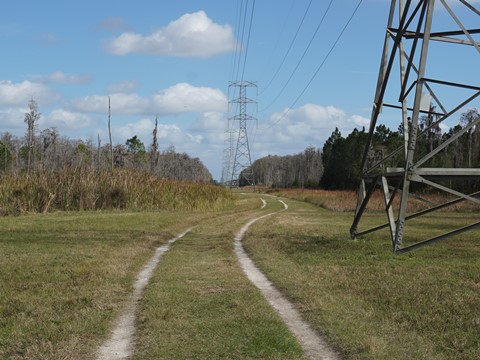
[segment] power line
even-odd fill
[[[307,14],[309,10],[313,0],[310,0],[310,1],[304,13],[301,21],[291,42],[280,64],[272,77],[266,86],[259,95],[262,95],[269,87],[278,74],[284,63],[291,50],[296,39],[303,24]]]
[[[242,45],[239,47],[242,48],[244,38],[245,29],[247,13],[248,4],[248,0],[246,0],[245,4],[245,8],[244,12],[242,9],[243,15],[243,22],[241,36],[241,40],[240,42]],[[238,58],[239,58],[238,62],[237,66],[238,65],[235,78],[237,81],[239,77],[239,73],[241,65],[240,63],[241,61],[241,57],[242,51],[241,49],[238,53]]]
[[[247,58],[249,44],[252,26],[253,20],[254,11],[255,7],[255,0],[253,0],[252,8],[251,11],[249,29],[247,39],[247,44],[246,44],[244,60],[242,74],[241,80],[243,81],[244,80],[244,76]]]
[[[237,14],[235,24],[235,34],[239,33],[241,17],[243,6],[243,0],[242,0],[238,3],[237,10]],[[237,58],[239,50],[240,43],[239,42],[235,40],[235,46],[233,56],[232,74],[231,77],[233,78],[234,76],[237,63]]]
[[[295,105],[305,92],[311,84],[325,63],[343,35],[351,21],[355,15],[363,0],[360,0],[357,5],[350,17],[346,23],[338,36],[328,52],[308,82],[300,93],[291,105],[278,120],[268,126],[266,129],[268,129],[274,126],[286,117],[286,116]]]
[[[309,42],[301,57],[297,63],[295,67],[287,81],[281,89],[279,93],[277,95],[269,105],[260,111],[263,111],[267,109],[272,106],[281,95],[288,85],[291,80],[298,69],[305,56],[314,40],[325,18],[328,13],[332,3],[333,3],[333,0],[330,0],[330,1],[324,14]]]

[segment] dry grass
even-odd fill
[[[54,360],[59,359],[94,359],[93,354],[102,339],[106,337],[114,320],[130,293],[134,278],[155,248],[178,232],[213,214],[175,212],[60,212],[49,214],[37,214],[18,217],[0,217],[1,234],[0,239],[0,300],[0,359]]]
[[[258,200],[249,199],[243,206],[249,206],[253,204],[256,211],[225,213],[213,220],[204,222],[175,244],[163,258],[150,284],[147,288],[141,303],[139,325],[136,335],[136,351],[132,358],[136,360],[185,359],[304,359],[301,348],[280,318],[269,305],[255,286],[251,284],[242,271],[233,251],[233,241],[234,233],[255,214],[259,214]]]
[[[478,296],[480,285],[480,250],[477,245],[478,231],[467,232],[453,240],[448,240],[399,257],[393,257],[387,231],[379,231],[357,241],[349,240],[349,230],[353,214],[348,212],[332,212],[307,204],[287,199],[290,210],[254,224],[246,235],[245,242],[247,249],[272,282],[292,299],[305,318],[339,350],[345,359],[395,359],[416,359],[463,360],[480,358],[480,302]],[[436,230],[450,230],[476,219],[476,213],[442,213],[428,216],[409,224],[411,241],[418,241],[435,234]],[[368,213],[364,219],[370,227],[375,224],[380,214]]]
[[[129,169],[116,169],[113,173],[84,168],[70,168],[60,172],[51,172],[47,171],[30,174],[25,173],[17,174],[9,173],[0,175],[0,214],[16,214],[28,212],[46,212],[52,210],[70,211],[75,210],[123,209],[140,210],[217,210],[222,209],[232,204],[233,200],[230,192],[221,187],[208,184],[167,180],[142,172]]]
[[[321,207],[330,210],[338,212],[350,212],[355,210],[356,204],[356,193],[352,191],[337,191],[317,190],[295,189],[279,190],[276,194],[285,197],[307,202]],[[409,201],[408,208],[408,212],[415,212],[427,209],[431,207],[435,204],[441,204],[455,199],[454,197],[441,194],[431,193],[433,194],[421,194],[418,199],[413,195]],[[385,211],[385,205],[383,195],[380,190],[376,190],[372,196],[368,205],[368,211]],[[471,212],[480,210],[480,206],[471,202],[463,201],[441,210],[442,211]],[[398,195],[394,200],[393,207],[398,208],[400,199]]]

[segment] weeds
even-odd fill
[[[28,212],[47,212],[53,210],[71,211],[76,210],[129,209],[132,210],[220,210],[233,203],[231,193],[224,188],[208,184],[183,181],[175,181],[163,179],[147,173],[128,169],[117,169],[113,172],[82,168],[67,168],[60,172],[41,171],[30,174],[25,173],[15,174],[11,173],[0,175],[0,215],[18,214]]]
[[[280,196],[302,201],[330,210],[338,212],[347,212],[354,211],[356,206],[356,194],[352,191],[337,191],[317,190],[295,189],[285,189],[274,192]],[[408,211],[415,212],[430,208],[434,204],[440,204],[456,199],[443,194],[431,193],[432,194],[421,195],[416,198],[414,193],[408,204]],[[385,206],[384,199],[380,190],[376,190],[369,201],[367,211],[385,211]],[[472,202],[464,201],[438,211],[455,211],[466,212],[479,211],[480,207]],[[394,200],[393,204],[394,208],[398,208],[400,199],[398,195]]]

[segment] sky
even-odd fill
[[[248,121],[248,134],[252,161],[267,155],[296,154],[311,145],[320,148],[337,126],[345,136],[355,128],[368,127],[375,90],[390,4],[388,0],[363,0],[357,10],[358,0],[313,1],[307,0],[168,0],[109,1],[24,0],[3,2],[0,14],[0,133],[9,132],[20,137],[25,134],[24,116],[31,98],[37,101],[41,115],[37,130],[56,127],[62,136],[96,142],[99,135],[103,144],[108,143],[108,96],[111,102],[112,137],[114,144],[124,144],[129,137],[138,136],[148,148],[152,141],[152,132],[157,117],[160,151],[173,145],[176,150],[200,158],[217,180],[221,178],[226,120],[235,115],[236,108],[231,102],[238,95],[228,82],[241,80],[255,82],[257,86],[247,88],[247,97],[253,101],[247,105],[247,113],[257,120]],[[450,72],[453,59],[448,52],[443,55]],[[479,76],[471,72],[462,74],[468,78]],[[464,67],[455,66],[460,75]]]

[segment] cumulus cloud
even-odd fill
[[[84,75],[66,74],[60,71],[57,71],[53,73],[46,76],[42,76],[38,77],[38,81],[44,83],[72,84],[84,84],[92,82],[92,77],[89,75]]]
[[[17,84],[7,80],[2,80],[0,83],[0,105],[26,105],[32,97],[40,104],[49,104],[59,99],[60,96],[42,84],[36,82],[24,81]]]
[[[273,114],[269,122],[272,127],[278,124],[283,133],[292,136],[298,135],[311,136],[318,132],[333,130],[337,127],[342,131],[350,132],[355,127],[359,127],[368,126],[370,120],[358,115],[348,116],[343,110],[332,106],[322,106],[314,104],[308,104],[296,109],[286,109],[282,112]]]
[[[41,119],[42,124],[51,127],[56,127],[60,129],[73,130],[81,129],[86,128],[92,124],[92,119],[88,115],[81,113],[68,111],[63,109],[54,109],[49,115],[42,118]]]
[[[119,115],[131,115],[148,113],[151,101],[149,99],[143,98],[137,94],[116,93],[111,95],[110,98],[111,113]],[[77,111],[107,114],[108,112],[109,96],[105,95],[93,95],[73,100],[72,105]]]
[[[112,114],[123,115],[138,115],[157,114],[161,116],[178,114],[190,112],[198,112],[221,111],[227,108],[227,98],[221,90],[207,87],[196,87],[186,83],[180,83],[159,92],[149,97],[143,97],[137,94],[115,93],[110,96],[111,100],[111,110]],[[98,113],[104,113],[108,112],[108,96],[104,95],[93,95],[77,99],[72,102],[72,106],[78,111]]]
[[[173,114],[185,112],[198,112],[221,111],[227,109],[227,100],[225,95],[221,90],[207,87],[196,87],[186,83],[179,83],[155,94],[152,99],[157,112],[164,113]]]
[[[5,129],[11,130],[24,129],[26,125],[24,123],[25,114],[28,110],[27,108],[21,109],[23,108],[10,108],[0,112],[0,122],[2,125],[2,131],[7,130]]]
[[[142,119],[135,122],[131,122],[118,127],[114,127],[113,132],[115,137],[119,139],[127,139],[136,135],[144,143],[147,148],[152,140],[152,132],[155,126],[154,122],[150,119]],[[182,144],[190,140],[188,136],[179,126],[172,124],[168,124],[158,123],[157,128],[157,138],[160,144],[165,147],[171,144]]]
[[[196,140],[206,141],[209,143],[209,147],[213,146],[216,144],[223,145],[224,137],[224,133],[227,119],[226,112],[204,112],[195,120],[190,128],[191,133],[200,134]]]
[[[307,104],[295,109],[286,109],[281,112],[272,114],[266,125],[259,125],[258,131],[254,131],[255,137],[255,149],[260,153],[258,157],[276,153],[281,149],[280,152],[284,154],[292,153],[303,150],[307,145],[311,144],[318,147],[322,146],[325,140],[329,137],[337,126],[344,136],[351,132],[355,127],[360,129],[364,126],[368,126],[370,120],[358,115],[349,116],[343,110],[333,106],[324,106],[313,104]]]
[[[148,35],[144,35],[132,32],[125,32],[107,44],[107,50],[114,55],[126,55],[132,53],[138,53],[161,56],[170,56],[193,57],[205,58],[232,51],[235,49],[235,43],[233,31],[230,25],[221,25],[214,23],[203,10],[198,12],[185,14],[178,19],[169,23],[168,25]]]

